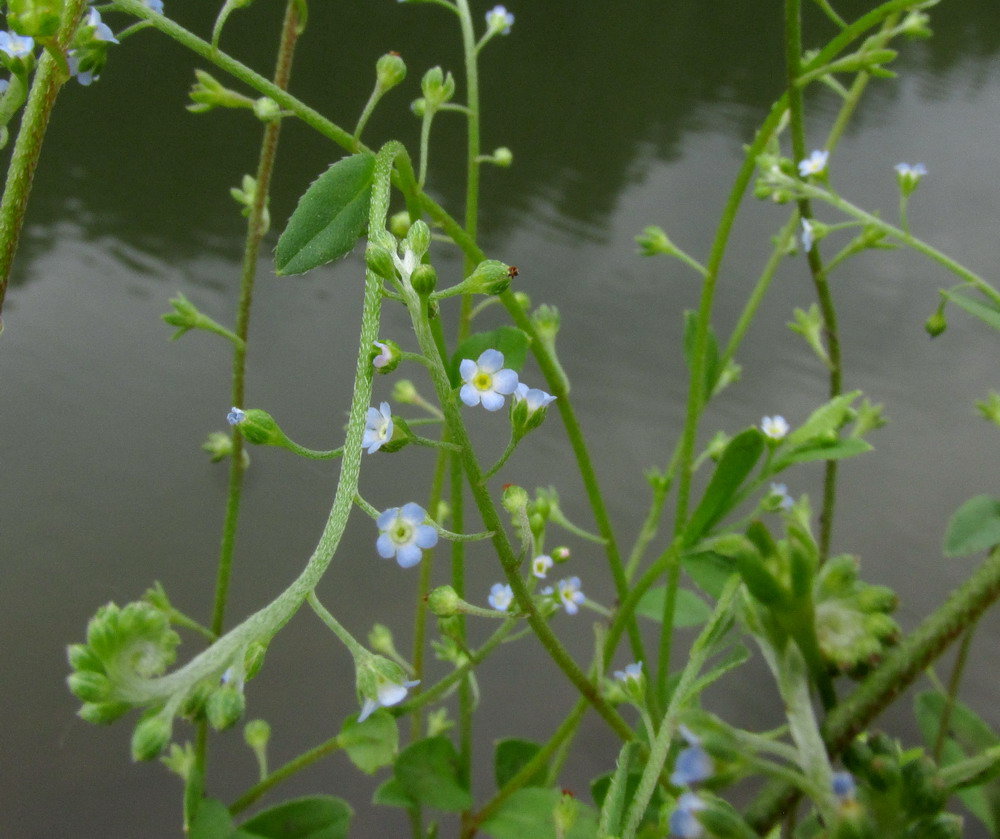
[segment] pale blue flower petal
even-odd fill
[[[425,509],[415,502],[411,502],[404,505],[400,512],[400,518],[413,525],[421,525],[427,516]]]
[[[234,406],[227,415],[227,420],[229,424],[234,426],[240,424],[245,420],[246,416],[245,412]],[[82,82],[80,83],[87,84],[87,82]]]
[[[396,558],[397,562],[401,567],[406,568],[412,567],[420,562],[422,555],[421,549],[415,544],[409,543],[400,545],[396,548]]]
[[[470,407],[474,407],[480,403],[480,393],[472,384],[464,384],[460,391],[460,398],[463,403]]]
[[[518,385],[518,376],[516,372],[510,369],[501,369],[493,375],[493,388],[498,394],[508,395],[513,394]]]
[[[478,367],[475,361],[468,359],[462,359],[459,370],[461,379],[464,381],[469,381],[475,376],[478,371]]]
[[[378,538],[376,544],[377,551],[381,557],[388,559],[393,557],[396,552],[396,547],[391,537],[388,533],[382,533]]]
[[[685,786],[711,778],[715,770],[714,761],[700,745],[691,745],[680,752],[675,763],[673,772],[670,777],[670,782],[676,786]]]
[[[476,363],[480,371],[492,374],[498,372],[503,367],[504,359],[503,354],[494,349],[486,349],[479,357]]]
[[[416,528],[416,532],[413,541],[420,549],[428,549],[435,546],[438,540],[438,534],[434,527],[427,525],[421,525]]]
[[[694,815],[697,811],[705,809],[707,805],[694,793],[686,792],[679,797],[677,807],[671,815],[669,821],[671,834],[687,839],[697,839],[704,834],[704,828]]]
[[[504,397],[498,393],[493,391],[485,391],[480,394],[480,398],[483,406],[487,411],[496,411],[502,408],[504,404]]]
[[[379,530],[383,531],[387,530],[400,512],[399,507],[395,508],[390,508],[381,513],[376,520],[376,524]]]

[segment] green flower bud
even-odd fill
[[[512,165],[513,159],[513,152],[507,147],[498,147],[493,153],[492,159],[494,164],[500,167],[506,168]]]
[[[7,0],[7,23],[11,30],[19,35],[35,38],[49,38],[55,36],[61,24],[64,5],[64,0]]]
[[[905,764],[902,769],[902,787],[901,804],[912,816],[930,816],[941,811],[947,802],[950,791],[938,773],[937,766],[931,758],[925,755]]]
[[[579,811],[579,806],[571,792],[564,790],[553,811],[553,821],[557,836],[568,836],[577,819]]]
[[[663,229],[658,226],[648,226],[634,239],[639,246],[639,253],[645,256],[651,256],[676,253],[676,249]]]
[[[432,613],[440,617],[449,617],[461,613],[460,605],[462,601],[461,600],[453,587],[447,585],[436,588],[428,595],[427,600],[428,606]]]
[[[255,108],[255,102],[248,97],[227,88],[210,74],[202,70],[195,70],[196,81],[189,92],[189,97],[193,103],[186,106],[191,113],[204,113],[217,107],[230,108]]]
[[[152,760],[159,756],[169,743],[172,736],[172,719],[158,713],[140,721],[133,733],[131,744],[133,760]]]
[[[925,330],[932,338],[940,335],[946,330],[948,325],[944,313],[944,301],[940,307],[926,320],[924,326]]]
[[[389,231],[398,239],[404,239],[409,231],[411,224],[409,212],[404,210],[394,214],[390,218],[388,226]]]
[[[899,764],[895,756],[885,755],[877,755],[868,763],[866,776],[871,786],[881,792],[885,792],[899,785],[901,774]]]
[[[405,63],[400,55],[395,52],[389,52],[379,58],[376,63],[377,85],[379,93],[383,94],[399,84],[405,79],[407,71]]]
[[[531,301],[529,296],[524,292],[518,291],[514,293],[514,300],[522,310],[526,312],[531,308]]]
[[[246,701],[242,691],[236,684],[226,684],[216,689],[209,697],[205,707],[206,718],[211,726],[215,729],[221,731],[229,728],[236,724],[245,712]]]
[[[488,295],[499,295],[509,288],[512,278],[517,275],[517,268],[496,260],[483,260],[462,284],[467,292]]]
[[[248,681],[254,678],[259,672],[263,665],[267,650],[266,645],[261,642],[253,642],[247,649],[244,655],[244,679]]]
[[[454,722],[448,719],[448,712],[447,708],[439,708],[429,714],[427,718],[427,736],[431,738],[445,733],[454,727]]]
[[[431,231],[427,224],[423,221],[419,219],[412,223],[408,232],[403,242],[403,249],[412,251],[416,256],[419,261],[429,249],[431,238]]]
[[[427,107],[427,100],[422,97],[417,99],[416,99],[411,102],[410,108],[414,115],[421,118],[425,115]]]
[[[936,815],[922,818],[910,825],[905,834],[906,839],[960,839],[963,835],[963,821],[961,817],[950,813],[941,813]]]
[[[560,564],[564,563],[570,559],[571,553],[570,549],[565,546],[559,546],[551,551],[550,556],[556,564]]]
[[[529,516],[529,525],[533,534],[538,538],[544,531],[546,520],[544,517],[536,513]]]
[[[195,720],[204,719],[205,707],[209,698],[218,686],[215,680],[207,680],[199,683],[186,696],[180,710],[180,715],[186,719]]]
[[[527,491],[523,488],[516,485],[511,484],[504,487],[502,497],[502,504],[507,511],[513,515],[525,511],[527,507],[529,499]]]
[[[250,748],[257,750],[265,748],[269,741],[271,733],[271,727],[264,719],[257,719],[247,722],[244,728],[244,740]]]
[[[269,97],[261,97],[254,101],[253,106],[253,110],[256,117],[261,121],[267,123],[275,121],[281,118],[281,109],[277,102]]]
[[[365,252],[365,258],[367,267],[378,276],[386,280],[392,281],[396,280],[398,276],[394,262],[390,253],[387,249],[377,244],[369,243]]]
[[[82,644],[72,644],[67,647],[67,655],[70,666],[75,670],[84,671],[91,671],[104,674],[104,667],[100,660],[93,652],[90,648]]]
[[[233,408],[228,417],[230,424],[238,427],[243,437],[249,442],[256,445],[268,445],[286,448],[290,446],[291,442],[284,433],[270,414],[260,409],[250,409],[243,411]]]
[[[411,381],[403,379],[396,382],[393,387],[392,396],[393,400],[401,404],[417,404],[420,398],[416,388]]]
[[[92,671],[79,671],[71,674],[67,679],[68,686],[73,694],[84,702],[95,703],[100,703],[108,699],[112,692],[112,686],[110,681],[105,675]]]
[[[393,658],[397,655],[391,630],[387,627],[381,624],[375,624],[369,634],[368,639],[369,644],[373,650],[388,657]]]
[[[132,709],[132,704],[124,702],[110,702],[92,703],[88,702],[83,704],[77,713],[79,717],[89,723],[97,725],[106,725],[115,721]]]
[[[546,304],[543,304],[536,309],[532,316],[532,321],[542,340],[553,341],[559,331],[560,325],[560,316],[557,308]]]
[[[420,264],[414,270],[411,276],[411,284],[415,292],[420,295],[425,297],[432,293],[437,283],[437,273],[433,266],[429,264]]]

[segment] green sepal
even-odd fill
[[[146,761],[156,759],[170,742],[172,735],[172,720],[157,711],[139,722],[134,730],[131,742],[131,748],[133,759],[137,761],[142,760]]]
[[[100,703],[110,698],[112,691],[112,685],[108,677],[100,673],[92,671],[78,671],[73,673],[66,679],[70,690],[75,696],[85,702],[92,703]]]
[[[245,712],[246,702],[243,692],[235,685],[230,684],[219,687],[209,696],[205,706],[206,719],[215,730],[220,731],[230,728],[240,720]]]
[[[97,703],[85,702],[77,712],[79,717],[89,723],[97,725],[111,724],[133,708],[130,703],[120,702],[103,702]]]
[[[275,249],[276,273],[281,276],[301,273],[344,256],[351,251],[366,228],[376,159],[370,153],[351,155],[332,165],[327,171],[314,181],[300,199]]]
[[[104,667],[99,658],[87,645],[81,644],[72,644],[67,646],[67,657],[70,665],[74,670],[83,671],[91,671],[99,673],[105,673]]]

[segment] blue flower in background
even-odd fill
[[[799,162],[798,165],[800,176],[804,178],[813,175],[821,174],[826,168],[829,156],[829,152],[824,150],[814,150],[809,157]]]
[[[4,31],[0,31],[0,51],[14,59],[23,59],[33,54],[34,42],[31,37],[21,36],[14,33]]]
[[[690,792],[684,792],[678,800],[677,806],[671,815],[669,821],[671,834],[687,839],[697,839],[705,833],[703,827],[695,815],[698,811],[706,809],[707,805],[697,794]]]
[[[509,34],[514,21],[514,15],[508,11],[503,5],[498,5],[486,13],[486,21],[489,28],[503,35]]]
[[[498,611],[507,611],[513,601],[514,597],[510,584],[496,583],[492,586],[488,601],[491,607]]]
[[[669,781],[676,786],[686,786],[710,778],[715,772],[714,762],[701,745],[701,740],[685,726],[681,725],[679,731],[689,746],[680,752],[675,763],[674,769]]]
[[[386,402],[382,402],[379,409],[369,407],[367,414],[365,431],[363,435],[362,446],[367,449],[368,454],[374,453],[383,445],[391,440],[393,435],[393,422],[389,404]]]

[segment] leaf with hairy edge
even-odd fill
[[[375,162],[373,154],[354,154],[335,163],[312,183],[302,196],[277,244],[275,251],[276,274],[280,275],[299,274],[347,255],[353,248],[363,233],[367,224]]]
[[[944,543],[944,555],[950,558],[965,556],[992,548],[1000,543],[1000,499],[985,495],[980,495],[972,498],[962,504],[949,521]]]

